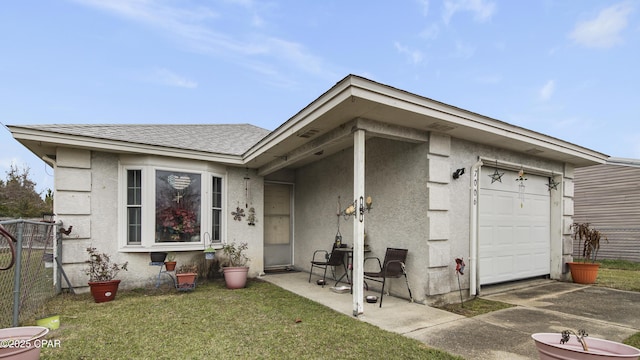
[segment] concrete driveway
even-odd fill
[[[368,322],[386,330],[419,340],[429,346],[470,359],[539,359],[531,334],[541,332],[559,332],[565,329],[586,329],[590,336],[615,341],[621,341],[640,330],[640,293],[614,290],[605,288],[546,280],[537,280],[519,284],[483,289],[483,298],[513,304],[517,306],[471,318],[465,317],[391,296],[385,296],[382,309],[376,304],[364,303],[364,314],[357,317],[362,321]],[[348,315],[352,316],[352,298],[350,294],[337,294],[330,290],[331,282],[323,288],[315,284],[317,276],[312,276],[312,282],[308,283],[308,273],[299,272],[264,275],[262,279]],[[375,291],[365,294],[378,295]]]

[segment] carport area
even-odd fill
[[[541,332],[559,332],[565,329],[586,329],[590,336],[615,341],[622,341],[640,330],[640,293],[547,280],[534,280],[483,288],[483,298],[513,304],[517,306],[472,318],[468,318],[394,296],[385,297],[382,309],[376,304],[364,303],[365,313],[356,318],[390,331],[419,340],[427,345],[469,359],[538,359],[537,352],[531,334]],[[264,275],[262,279],[299,295],[320,303],[348,316],[352,316],[352,298],[350,294],[337,294],[330,290],[331,282],[323,288],[315,283],[316,277],[309,283],[306,271]],[[365,291],[365,296],[377,294]]]

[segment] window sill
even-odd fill
[[[142,245],[128,245],[119,247],[119,252],[141,253],[152,252],[168,252],[191,251],[203,251],[208,247],[201,243],[186,244],[182,243],[163,243],[159,244],[155,244],[150,246]],[[214,244],[213,248],[217,250],[223,246],[221,245]]]

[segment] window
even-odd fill
[[[225,195],[225,177],[219,174],[225,171],[221,166],[215,173],[207,168],[200,169],[192,164],[186,169],[172,169],[169,163],[159,167],[148,165],[138,166],[127,158],[129,164],[123,164],[121,173],[121,196],[122,202],[119,221],[120,247],[123,251],[148,251],[153,248],[162,251],[176,251],[201,249],[210,242],[218,245],[224,241],[225,233],[225,217],[224,213]]]
[[[141,244],[142,205],[142,189],[141,170],[128,170],[127,173],[127,244]]]
[[[155,242],[199,242],[201,230],[201,187],[200,174],[170,171],[156,170],[156,176],[155,183],[156,187],[155,196],[156,203],[155,230]]]
[[[212,217],[211,240],[214,243],[221,243],[222,241],[221,235],[222,205],[222,178],[214,176],[212,178]]]

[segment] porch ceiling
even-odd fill
[[[418,133],[439,132],[457,138],[558,161],[570,163],[577,167],[603,163],[608,156],[567,142],[426,98],[354,76],[349,76],[335,86],[252,148],[244,157],[248,166],[259,169],[263,176],[284,167],[296,168],[353,146],[352,136],[328,136],[339,129],[349,132],[353,120],[362,119],[392,126],[396,129],[414,130]],[[385,136],[385,131],[375,134],[367,131],[367,136]],[[406,141],[400,136],[395,138]]]

